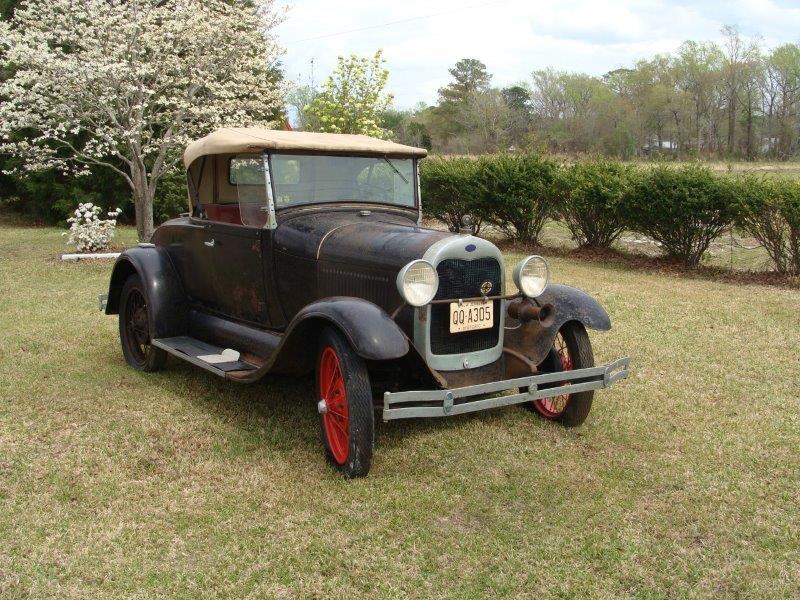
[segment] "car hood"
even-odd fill
[[[429,247],[438,241],[455,234],[419,227],[407,214],[375,211],[362,216],[360,210],[320,211],[302,213],[287,219],[278,226],[275,239],[277,250],[298,256],[326,261],[346,263],[350,266],[361,266],[397,270],[410,261],[421,257]]]

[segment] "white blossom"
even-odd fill
[[[11,21],[0,21],[0,70],[13,74],[0,85],[0,151],[24,158],[24,168],[32,170],[54,167],[66,172],[86,174],[90,165],[107,165],[125,178],[133,192],[140,238],[149,238],[153,225],[152,202],[159,179],[179,163],[182,150],[188,142],[222,126],[270,126],[281,105],[283,89],[275,80],[278,51],[272,31],[282,18],[271,0],[238,1],[208,0],[29,0],[16,8]]]
[[[106,249],[115,235],[116,219],[122,211],[118,209],[107,213],[108,219],[103,220],[99,218],[102,209],[92,203],[80,203],[73,216],[66,221],[70,224],[68,244],[75,245],[78,252],[93,252]]]

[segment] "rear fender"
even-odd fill
[[[133,274],[138,275],[143,285],[149,309],[151,338],[161,338],[184,334],[186,327],[186,304],[182,284],[167,253],[163,248],[153,247],[136,247],[125,250],[118,258],[113,268],[106,307],[106,315],[119,314],[122,288],[126,280]]]

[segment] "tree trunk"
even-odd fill
[[[135,160],[131,168],[131,183],[133,194],[137,232],[139,241],[142,242],[150,242],[154,231],[153,202],[155,191],[154,186],[148,185],[147,171],[145,165],[140,161]]]
[[[735,136],[737,109],[737,102],[735,96],[732,96],[729,101],[728,120],[727,143],[727,147],[726,149],[728,156],[733,156],[735,151]]]
[[[754,158],[753,135],[754,110],[752,100],[749,100],[747,113],[746,128],[746,155],[749,161]]]
[[[135,215],[138,238],[139,242],[150,242],[154,231],[153,204],[153,196],[146,187],[144,190],[134,190],[134,195]]]

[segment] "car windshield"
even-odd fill
[[[271,158],[271,172],[275,195],[275,205],[277,209],[303,204],[343,202],[374,202],[410,207],[415,207],[415,187],[413,158],[401,158],[274,154]]]

